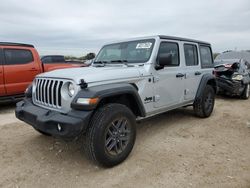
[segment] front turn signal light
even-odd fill
[[[77,100],[77,104],[88,105],[96,105],[98,103],[99,99],[100,98],[78,98]]]

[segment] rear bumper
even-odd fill
[[[229,93],[233,95],[237,95],[241,94],[243,86],[242,85],[241,81],[236,81],[228,79],[221,78],[217,78],[217,83],[220,91],[223,91]]]
[[[66,114],[63,114],[59,112],[46,109],[37,106],[32,103],[31,99],[26,98],[17,104],[15,112],[17,118],[31,125],[34,129],[39,130],[46,133],[56,137],[73,138],[78,136],[86,130],[90,118],[92,114],[92,111],[77,111],[73,110]]]

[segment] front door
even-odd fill
[[[183,102],[184,94],[184,84],[185,76],[183,72],[181,70],[179,48],[179,43],[175,42],[162,41],[160,45],[158,53],[158,57],[162,54],[171,54],[172,56],[172,61],[171,65],[165,67],[159,70],[155,70],[154,85],[154,107],[157,108],[161,108],[174,106]]]
[[[3,63],[4,59],[3,56],[3,52],[1,48],[0,51],[0,97],[5,95],[5,91],[4,80],[4,76]]]
[[[36,75],[40,73],[39,65],[35,62],[32,51],[28,49],[4,49],[5,61],[4,69],[4,73],[6,93],[9,95],[22,94],[30,83],[31,83]]]

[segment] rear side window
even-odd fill
[[[167,66],[179,66],[179,47],[177,43],[169,42],[162,42],[160,45],[159,51],[158,53],[158,57],[162,54],[171,54],[172,56],[172,64]]]
[[[210,47],[208,46],[202,46],[201,44],[200,48],[201,64],[202,68],[212,68],[214,67],[213,62],[212,52]]]
[[[56,56],[52,57],[53,64],[54,63],[63,63],[65,61],[63,56]]]
[[[52,58],[53,57],[44,57],[41,59],[42,63],[46,64],[49,63],[53,63]]]
[[[0,49],[0,65],[3,65],[4,64],[4,60],[3,51],[4,50]]]
[[[42,63],[46,64],[51,63],[64,63],[65,61],[64,56],[46,56],[41,58]]]
[[[247,61],[245,61],[246,68],[249,70],[250,70],[250,63]]]
[[[34,59],[31,51],[30,50],[14,49],[5,49],[4,52],[6,63],[8,65],[16,65],[25,64],[33,62]]]
[[[196,45],[188,44],[184,44],[184,50],[185,56],[186,66],[194,66],[198,65],[198,56],[197,49]]]

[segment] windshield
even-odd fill
[[[145,40],[141,40],[112,44],[104,46],[100,51],[95,60],[95,63],[99,63],[97,62],[104,63],[143,63],[148,61],[151,55],[152,51],[155,41],[154,39],[149,39]]]

